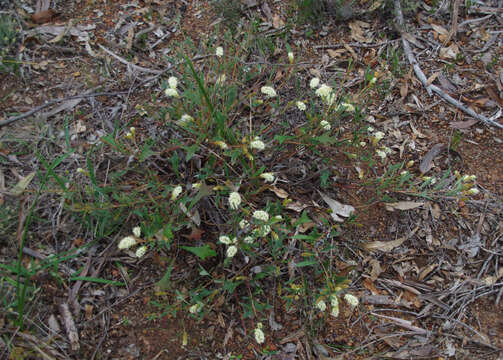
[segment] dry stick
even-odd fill
[[[457,27],[459,10],[459,6],[460,0],[454,0],[454,7],[452,17],[452,24],[451,29],[447,37],[444,42],[444,45],[447,45],[450,41],[452,37],[456,38],[457,31]]]
[[[155,74],[159,75],[163,73],[164,71],[145,68],[131,63],[126,60],[118,55],[109,50],[100,44],[98,44],[99,47],[108,54],[124,64],[125,64],[138,71],[143,72]]]
[[[114,96],[129,93],[126,91],[120,91],[116,92],[107,92],[84,94],[78,95],[49,101],[46,103],[36,107],[26,112],[16,116],[0,121],[0,127],[7,125],[15,121],[23,119],[28,117],[48,107],[58,103],[63,102],[70,100],[90,97],[103,96]]]
[[[60,313],[63,319],[64,324],[66,331],[68,339],[70,340],[71,348],[74,352],[80,349],[79,338],[78,332],[74,321],[71,313],[69,309],[68,303],[62,303],[59,307]]]
[[[347,44],[348,46],[360,48],[373,48],[378,47],[385,46],[392,43],[396,41],[397,40],[388,40],[390,41],[386,41],[379,43],[375,44],[371,44],[351,43]],[[345,44],[334,44],[330,45],[319,45],[312,47],[315,49],[336,49],[340,48],[345,47]]]
[[[416,75],[423,85],[430,96],[431,96],[433,91],[440,97],[454,106],[459,109],[487,125],[491,125],[503,130],[503,126],[495,121],[477,113],[449,95],[436,86],[428,83],[425,75],[421,69],[411,50],[410,45],[403,35],[401,36],[404,51],[408,58],[409,62],[413,67]],[[400,4],[400,0],[394,0],[395,8],[397,15],[397,22],[401,32],[404,27],[404,20]]]

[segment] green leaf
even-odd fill
[[[298,267],[305,267],[315,265],[319,263],[315,260],[306,260],[295,264],[297,268]]]
[[[303,211],[301,217],[295,222],[294,226],[297,226],[301,224],[306,223],[312,222],[312,221],[308,216],[306,212],[307,211]]]
[[[275,135],[273,139],[278,141],[280,145],[284,143],[283,142],[290,139],[294,139],[295,137],[296,136],[279,135]]]
[[[79,281],[77,280],[92,282],[104,284],[109,284],[119,286],[124,286],[126,285],[122,282],[105,279],[92,277],[82,276],[74,276],[76,277],[72,277],[68,280],[75,281]]]
[[[200,258],[200,259],[204,260],[208,257],[212,257],[216,256],[216,252],[208,245],[206,243],[206,245],[199,247],[197,247],[181,246],[181,248],[190,252],[194,254]]]
[[[324,145],[336,143],[336,139],[335,137],[331,137],[328,132],[326,133],[325,133],[320,136],[315,137],[314,136],[313,141],[316,141]]]
[[[172,260],[166,272],[163,276],[156,284],[161,290],[169,290],[171,286],[171,273],[173,269],[174,265],[174,260]]]

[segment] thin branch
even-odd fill
[[[64,98],[60,99],[51,100],[26,112],[16,116],[11,117],[0,122],[0,127],[7,125],[15,121],[23,119],[28,117],[48,107],[58,103],[63,102],[70,100],[84,98],[100,96],[114,96],[129,93],[126,91],[119,91],[117,92],[106,92],[96,93],[82,94]]]
[[[427,79],[420,67],[411,50],[410,44],[402,34],[402,43],[404,51],[406,54],[410,64],[413,66],[415,74],[421,82],[430,96],[434,92],[443,99],[464,112],[487,125],[491,125],[503,130],[503,126],[495,121],[477,113],[449,95],[436,86],[428,83]],[[401,8],[400,0],[394,0],[395,8],[397,16],[397,22],[399,26],[399,30],[403,32],[404,24],[404,20]]]
[[[124,64],[138,71],[143,72],[155,74],[159,75],[165,72],[166,70],[160,71],[162,70],[155,70],[142,67],[131,63],[126,60],[118,55],[109,50],[100,44],[98,44],[99,47],[108,54]]]

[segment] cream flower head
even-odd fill
[[[132,229],[133,234],[137,237],[140,237],[141,235],[141,227],[137,226]]]
[[[326,310],[327,306],[324,300],[323,299],[319,299],[316,303],[316,307],[322,312],[324,312]]]
[[[224,235],[223,235],[219,237],[219,242],[224,243],[222,244],[230,245],[236,242],[235,239],[233,239],[231,240],[228,236]]]
[[[172,97],[179,98],[179,95],[177,90],[173,88],[167,88],[165,91],[165,95],[169,97]]]
[[[319,83],[320,83],[320,79],[316,77],[315,77],[311,79],[309,85],[311,89],[313,89],[317,87],[318,87]]]
[[[259,151],[261,151],[265,149],[265,144],[257,137],[255,137],[253,141],[250,142],[250,148],[255,149]]]
[[[147,250],[147,246],[142,246],[137,249],[135,254],[137,258],[140,258],[144,256]]]
[[[172,76],[168,79],[168,84],[169,88],[174,89],[176,90],[178,83],[178,79],[176,77]]]
[[[172,191],[171,195],[171,199],[172,201],[176,200],[177,197],[181,194],[183,189],[181,185],[177,185]]]
[[[122,239],[121,240],[118,245],[118,249],[128,249],[133,246],[137,243],[135,238],[131,236],[127,236]]]
[[[275,179],[274,173],[270,172],[265,172],[267,173],[262,173],[260,176],[260,178],[264,179],[267,182],[273,182]]]
[[[297,108],[301,111],[305,111],[306,109],[306,107],[305,103],[301,101],[297,101],[296,104]]]
[[[325,120],[322,120],[320,123],[320,127],[321,125],[322,129],[326,131],[330,131],[331,130],[331,126],[329,122]]]
[[[325,84],[323,84],[315,91],[316,95],[324,99],[328,98],[331,95],[332,91],[332,87],[329,86]]]
[[[237,192],[231,192],[228,199],[229,204],[230,208],[234,210],[238,209],[239,206],[241,202],[241,197],[239,193]]]
[[[260,210],[255,210],[253,214],[253,218],[260,220],[265,222],[269,220],[269,215],[266,211]]]
[[[277,96],[277,94],[274,88],[269,86],[264,86],[261,88],[261,92],[271,98]]]
[[[357,306],[358,306],[359,302],[358,298],[351,294],[345,294],[344,298],[347,303],[353,308]]]
[[[217,57],[222,57],[224,53],[224,52],[223,48],[219,46],[219,47],[216,48],[216,52],[215,53]]]
[[[237,246],[233,245],[232,245],[227,248],[226,255],[227,258],[231,258],[235,256],[238,250]]]
[[[265,335],[262,329],[262,324],[258,322],[257,327],[254,331],[254,334],[256,342],[260,344],[264,343],[265,339]]]

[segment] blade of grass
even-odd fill
[[[101,278],[82,276],[77,276],[69,278],[70,281],[85,281],[103,284],[107,284],[119,286],[125,286],[124,282],[110,280]]]

